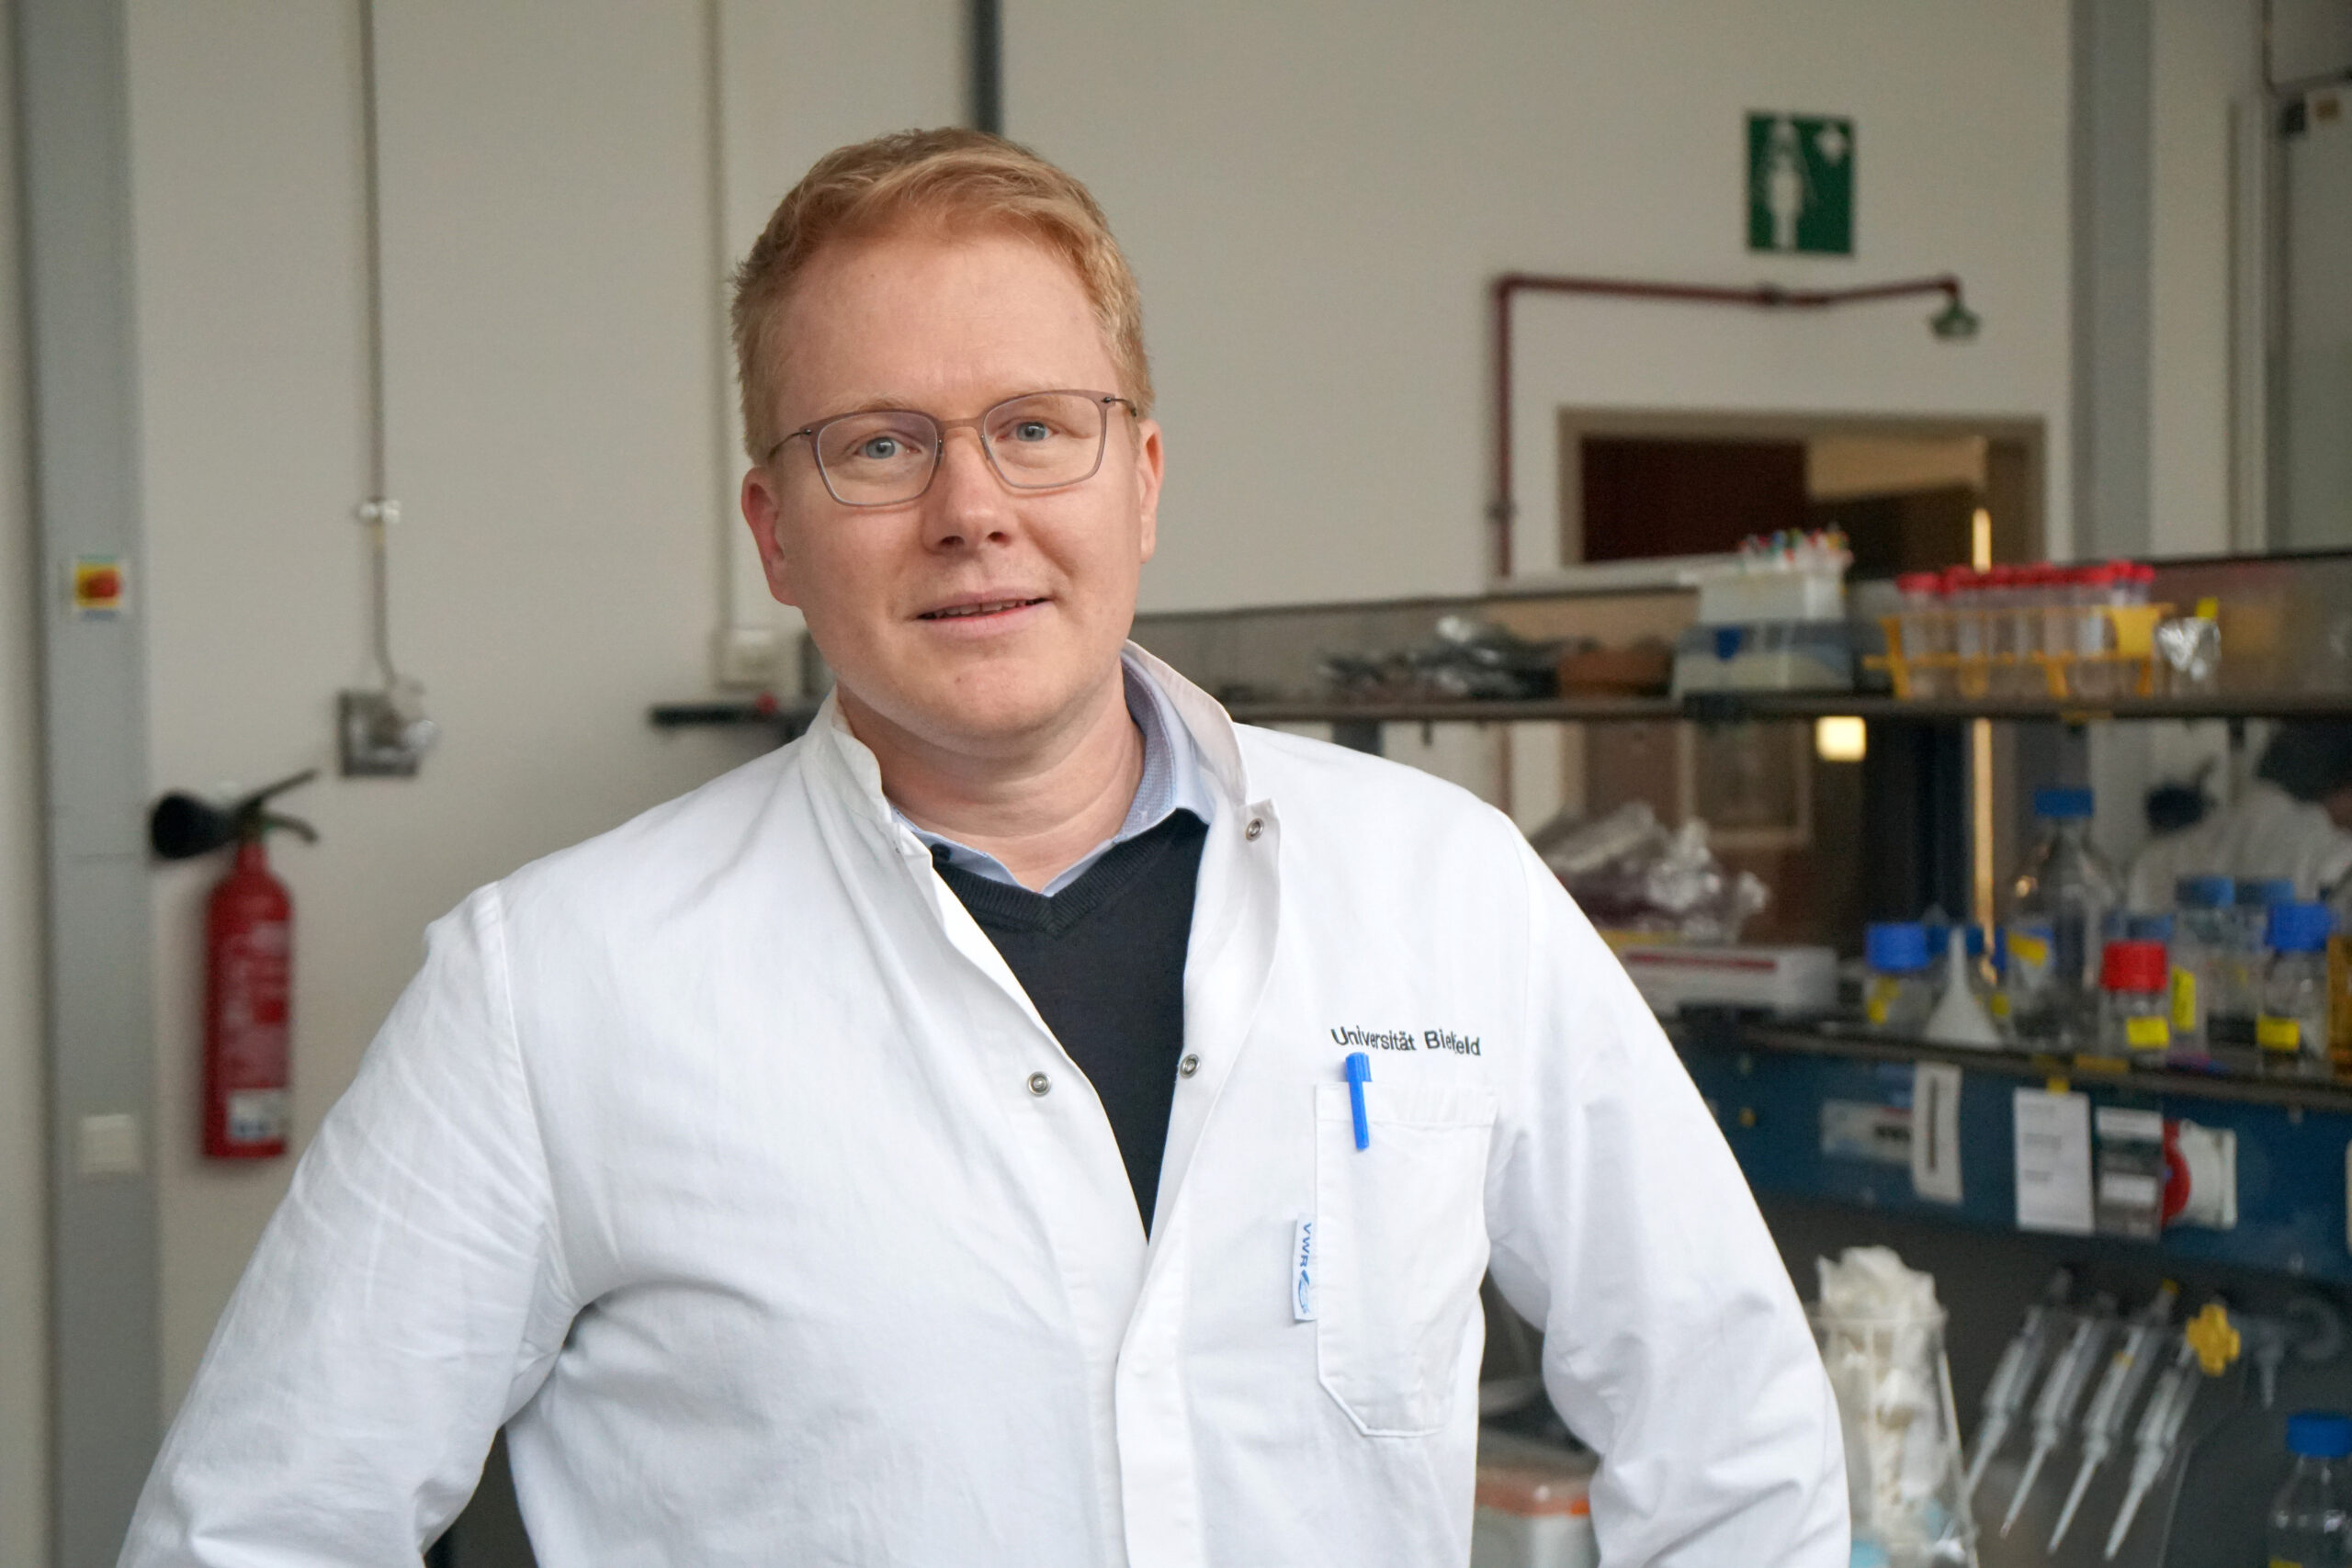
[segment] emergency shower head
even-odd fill
[[[1938,338],[1948,341],[1969,341],[1976,337],[1981,322],[1980,318],[1964,304],[1955,283],[1945,308],[1928,319],[1931,330]]]

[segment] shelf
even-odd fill
[[[2245,719],[2268,717],[2352,718],[2352,693],[2282,693],[2121,698],[2061,703],[2043,698],[1901,700],[1882,694],[1760,692],[1702,694],[1681,699],[1660,697],[1351,702],[1329,699],[1243,700],[1227,705],[1234,718],[1243,723],[1459,723],[1728,721],[1851,716],[1888,723],[1944,723],[1978,718],[2073,724],[2112,721]]]
[[[1227,705],[1234,719],[1245,724],[1518,723],[1731,722],[1850,716],[1884,723],[1929,724],[1976,719],[2075,724],[2118,721],[2352,717],[2352,692],[2110,699],[2098,704],[2025,699],[1903,701],[1884,695],[1828,693],[1734,693],[1697,694],[1681,700],[1665,697],[1579,697],[1515,700],[1448,700],[1353,702],[1317,698],[1234,701]],[[656,705],[648,716],[655,728],[752,725],[779,728],[788,739],[803,730],[818,706],[813,701],[783,705],[749,700]]]
[[[1835,1024],[1771,1023],[1704,1015],[1668,1025],[1676,1038],[1712,1048],[1766,1051],[1879,1064],[1946,1063],[1972,1070],[2038,1082],[2060,1077],[2081,1087],[2102,1087],[2124,1091],[2352,1114],[2352,1082],[2301,1080],[2134,1066],[2117,1058],[2066,1053],[1973,1048],[1870,1035]]]
[[[655,704],[648,711],[648,721],[656,728],[758,727],[775,729],[786,741],[799,736],[812,721],[820,705],[815,701],[786,705],[764,698]]]
[[[2352,1285],[2352,1248],[2347,1248],[2346,1150],[2352,1144],[2352,1087],[2334,1082],[2233,1077],[2006,1050],[1976,1050],[1864,1036],[1834,1024],[1791,1024],[1702,1014],[1671,1025],[1679,1055],[1753,1190],[1762,1197],[1856,1207],[2010,1235],[2030,1230],[2070,1248],[2117,1248],[2164,1258],[2166,1271],[2243,1269]],[[2093,1215],[2080,1228],[2018,1224],[2018,1097],[2060,1086],[2086,1102],[2083,1179],[2095,1187],[2110,1136],[2109,1111],[2154,1112],[2223,1148],[2234,1191],[2234,1219],[2221,1225],[2170,1224],[2155,1236],[2099,1230]],[[1939,1101],[1951,1118],[1953,1187],[1922,1192],[1913,1178],[1914,1100],[1921,1063],[1957,1067],[1957,1099]]]

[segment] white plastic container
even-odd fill
[[[1819,1016],[1836,1009],[1836,952],[1822,946],[1725,946],[1659,944],[1627,947],[1620,960],[1646,1003],[1661,1017],[1678,1016],[1685,1008],[1755,1010],[1787,1018]]]
[[[1852,638],[1845,622],[1784,620],[1734,626],[1687,627],[1677,640],[1671,687],[1678,697],[1691,692],[1851,690],[1854,664]]]
[[[1501,1433],[1487,1432],[1480,1437],[1470,1568],[1599,1568],[1599,1551],[1589,1516],[1589,1487],[1595,1462],[1593,1457]]]
[[[1699,578],[1698,623],[1704,626],[1736,626],[1765,622],[1814,621],[1842,621],[1846,615],[1843,570],[1725,570]]]

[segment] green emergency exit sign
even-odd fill
[[[1842,255],[1853,254],[1855,127],[1850,118],[1754,112],[1747,115],[1747,205],[1748,249],[1756,252]]]

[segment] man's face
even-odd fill
[[[792,440],[743,480],[742,505],[776,599],[797,607],[840,682],[854,723],[871,715],[932,745],[967,754],[1009,754],[1080,716],[1115,677],[1117,652],[1131,626],[1141,567],[1153,551],[1162,459],[1158,427],[1112,404],[1102,465],[1091,479],[1052,491],[1009,490],[987,459],[973,426],[949,431],[928,491],[914,501],[881,507],[848,507],[829,495],[807,437]],[[839,413],[875,407],[920,411],[944,423],[972,419],[1005,399],[1042,389],[1121,393],[1108,344],[1074,269],[1038,243],[1017,235],[909,233],[832,246],[816,255],[783,305],[775,439]]]

